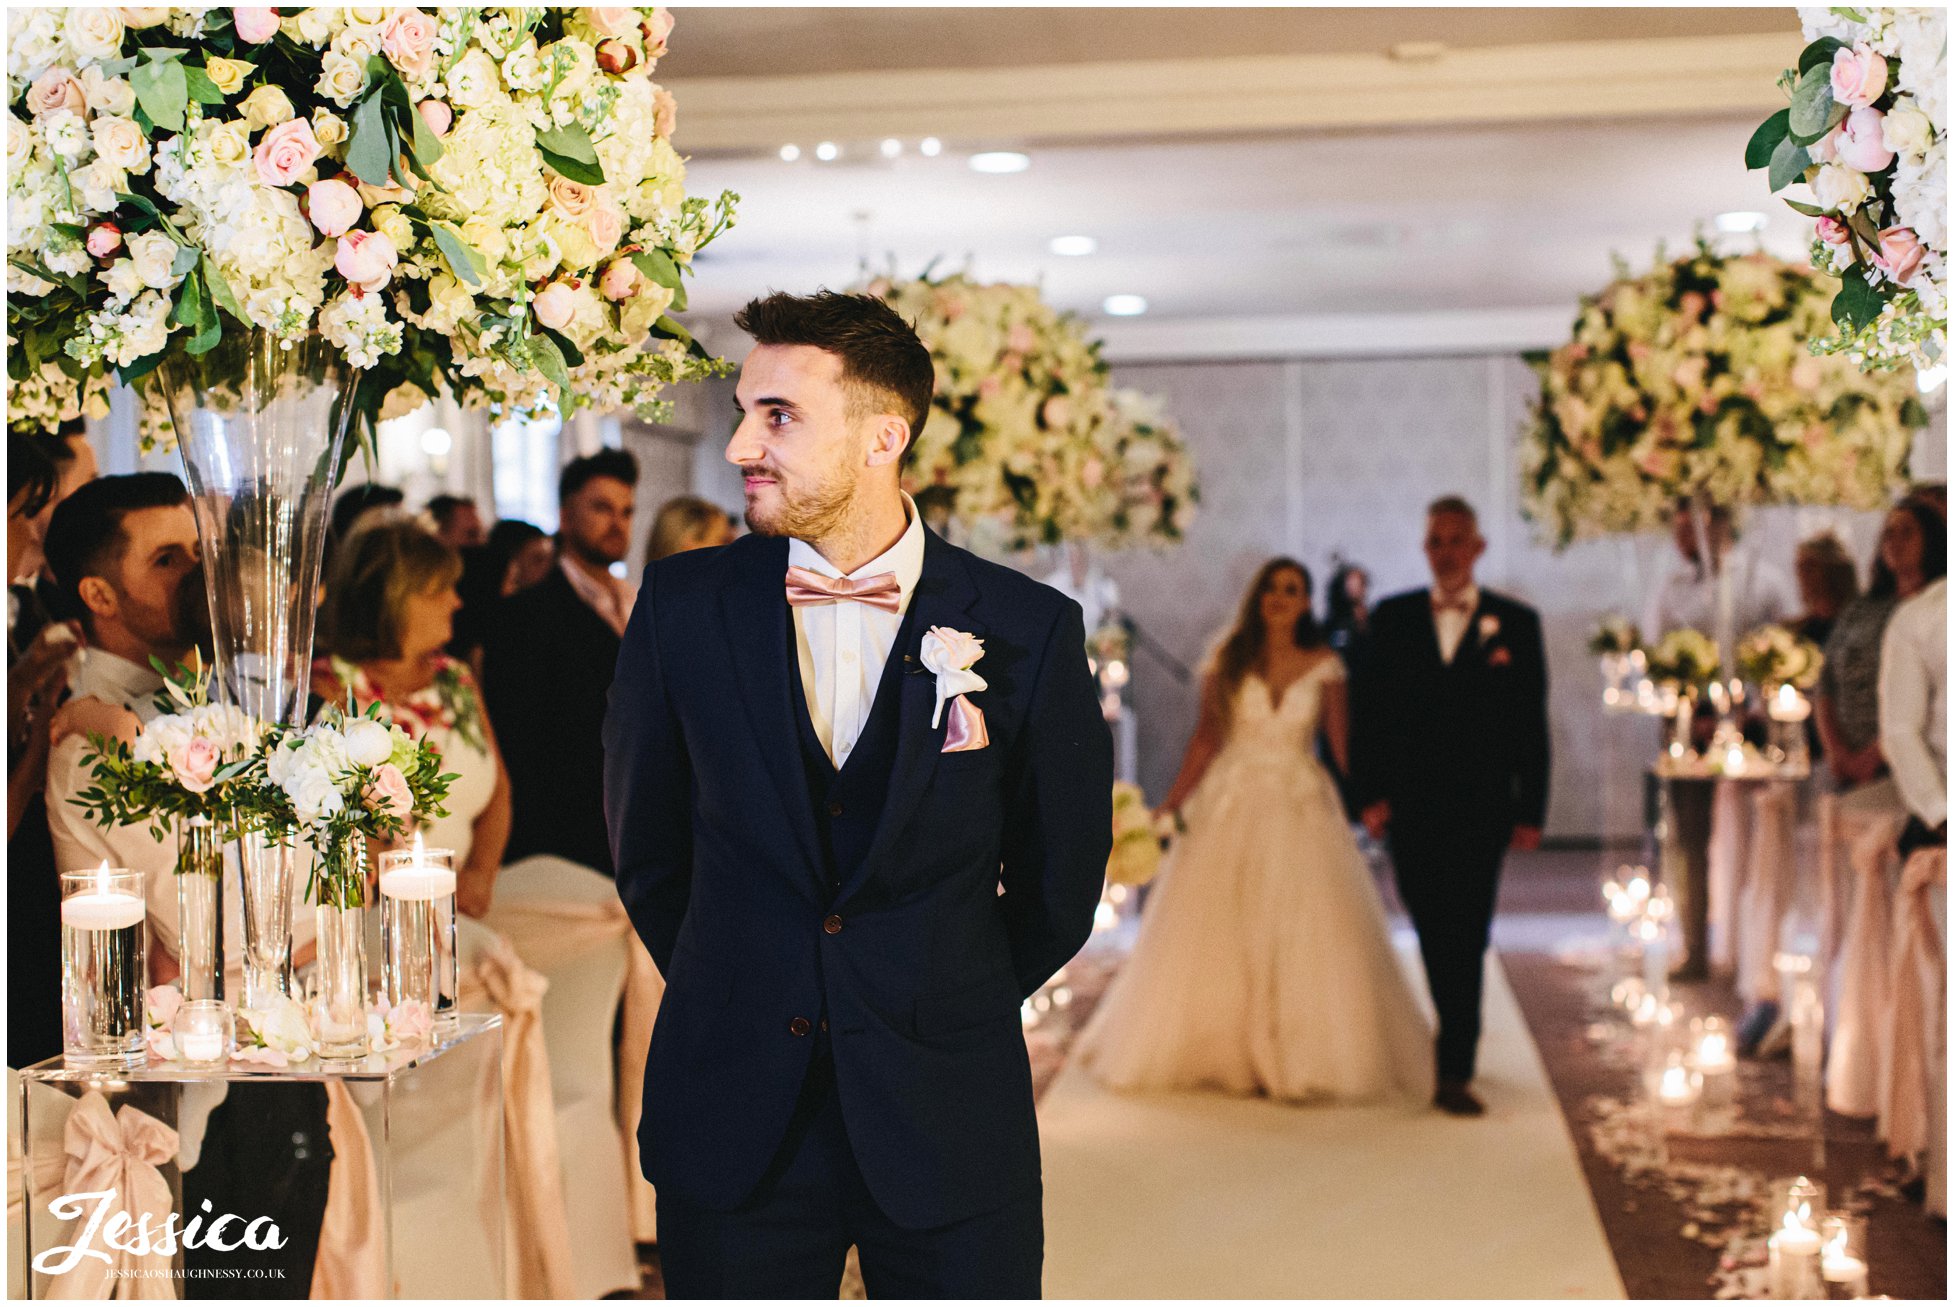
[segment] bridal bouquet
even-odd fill
[[[1114,785],[1112,814],[1113,844],[1107,867],[1106,878],[1110,884],[1137,886],[1147,883],[1158,872],[1162,858],[1159,836],[1155,833],[1153,819],[1140,788],[1130,782],[1116,781]]]
[[[1128,388],[1110,391],[1108,415],[1100,433],[1102,455],[1084,466],[1089,491],[1100,491],[1106,517],[1094,538],[1113,549],[1136,543],[1171,544],[1180,542],[1193,518],[1199,495],[1191,457],[1180,431],[1165,413],[1162,400]]]
[[[330,708],[320,720],[304,728],[272,728],[264,753],[257,803],[271,829],[300,835],[319,853],[307,895],[317,905],[357,908],[364,900],[363,852],[365,838],[392,838],[404,833],[408,818],[447,816],[442,804],[456,775],[440,773],[440,755],[426,742],[417,743],[400,728],[380,718],[377,704],[358,716]]]
[[[1787,200],[1792,209],[1818,220],[1812,260],[1841,282],[1830,312],[1836,331],[1811,342],[1818,353],[1843,353],[1866,368],[1925,367],[1940,361],[1946,349],[1946,10],[1922,7],[1801,9],[1808,46],[1779,82],[1791,101],[1757,129],[1746,148],[1746,166],[1768,171],[1772,191],[1806,182],[1812,201]]]
[[[1720,666],[1720,651],[1716,642],[1701,632],[1690,627],[1669,631],[1647,654],[1647,671],[1651,680],[1660,685],[1671,685],[1679,688],[1702,687],[1715,679]]]
[[[95,782],[70,800],[101,826],[146,824],[160,842],[178,821],[205,819],[217,825],[226,840],[251,823],[240,817],[240,804],[246,792],[243,780],[257,755],[264,728],[235,705],[208,702],[210,671],[194,660],[173,672],[153,656],[150,663],[165,676],[164,690],[156,696],[163,713],[142,726],[133,744],[91,733],[83,758]]]
[[[686,303],[682,275],[698,251],[730,225],[735,196],[686,197],[683,162],[671,144],[677,107],[650,76],[673,28],[664,8],[38,8],[10,10],[7,66],[9,424],[45,428],[85,411],[101,414],[110,377],[133,382],[174,349],[201,356],[227,333],[256,327],[288,342],[318,332],[363,374],[354,403],[365,422],[406,412],[443,388],[469,405],[631,408],[652,416],[667,383],[720,370],[669,315]]]
[[[1842,356],[1814,357],[1804,345],[1826,328],[1834,282],[1761,253],[1727,257],[1701,241],[1692,253],[1638,276],[1619,266],[1615,281],[1584,302],[1569,343],[1534,361],[1542,386],[1522,441],[1523,509],[1559,545],[1590,537],[1663,527],[1678,500],[1700,496],[1719,505],[1791,503],[1877,508],[1901,486],[1913,431],[1927,420],[1910,378],[1864,372]]]
[[[1788,685],[1800,690],[1809,690],[1816,685],[1824,663],[1824,656],[1818,645],[1797,635],[1783,625],[1769,624],[1748,633],[1737,645],[1736,664],[1739,675],[1747,682],[1765,688]]]

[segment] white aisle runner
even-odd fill
[[[1046,1298],[1622,1298],[1623,1287],[1552,1091],[1496,954],[1489,958],[1478,1090],[1490,1109],[1486,1118],[1457,1121],[1422,1105],[1292,1108],[1263,1100],[1191,1095],[1125,1096],[1110,1094],[1075,1064],[1065,1068],[1041,1105],[1047,1238],[1044,1284]]]

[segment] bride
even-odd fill
[[[1344,665],[1326,646],[1310,610],[1311,576],[1299,562],[1279,557],[1263,565],[1249,589],[1233,628],[1216,646],[1204,671],[1201,717],[1180,773],[1163,807],[1183,827],[1146,906],[1135,947],[1081,1039],[1081,1058],[1108,1087],[1123,1091],[1210,1088],[1291,1100],[1360,1100],[1426,1093],[1433,1073],[1430,1033],[1390,942],[1384,909],[1347,823],[1334,780],[1312,752],[1320,730],[1341,768],[1347,765],[1347,715]]]

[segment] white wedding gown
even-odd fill
[[[1121,1091],[1211,1089],[1291,1100],[1355,1101],[1432,1092],[1433,1052],[1430,1032],[1392,946],[1383,906],[1348,825],[1333,779],[1313,754],[1325,684],[1344,678],[1343,663],[1332,655],[1297,679],[1276,704],[1265,680],[1248,676],[1236,696],[1228,739],[1183,809],[1187,829],[1171,849],[1145,908],[1135,946],[1080,1041],[1081,1060],[1108,1086]]]

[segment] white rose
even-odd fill
[[[7,166],[10,174],[18,174],[31,159],[34,147],[32,129],[16,115],[9,111],[7,131]]]
[[[112,167],[126,172],[143,173],[149,169],[151,160],[148,144],[139,126],[130,118],[118,116],[99,116],[91,124],[91,133],[96,153]]]
[[[156,289],[171,288],[177,280],[172,274],[171,269],[178,247],[175,241],[161,232],[145,232],[129,239],[128,246],[138,276],[145,286]]]
[[[1912,99],[1901,99],[1884,118],[1881,125],[1884,144],[1889,149],[1901,155],[1914,156],[1924,155],[1933,142],[1933,124]]]
[[[349,722],[344,731],[347,753],[352,763],[364,767],[374,767],[387,760],[392,751],[392,739],[386,724],[370,718],[361,718]]]
[[[327,150],[344,143],[348,137],[348,128],[345,120],[320,107],[314,110],[312,118],[314,137]]]
[[[119,55],[125,29],[122,17],[116,9],[105,7],[73,7],[66,12],[65,34],[70,47],[82,60],[105,61],[114,59]]]
[[[1866,174],[1840,164],[1823,165],[1813,184],[1813,191],[1820,207],[1829,211],[1850,212],[1856,210],[1873,192]]]
[[[310,825],[324,825],[344,807],[344,799],[325,767],[315,765],[303,767],[285,784],[284,788],[301,822]]]
[[[388,7],[349,7],[344,10],[348,23],[377,27],[383,24],[391,11]]]
[[[277,125],[294,117],[295,111],[289,98],[280,88],[267,84],[255,89],[240,105],[246,125],[254,131]]]
[[[208,143],[212,160],[226,169],[237,168],[248,162],[251,154],[248,129],[244,122],[232,120],[217,125],[211,133]]]
[[[372,229],[387,236],[397,252],[404,252],[410,249],[414,242],[414,231],[411,223],[398,205],[383,205],[373,210],[370,219]]]
[[[82,206],[86,211],[100,213],[110,212],[117,206],[116,193],[127,189],[127,177],[125,172],[101,159],[70,173],[70,183],[81,198]],[[71,271],[51,264],[58,271]]]
[[[82,68],[76,76],[82,88],[85,100],[94,112],[121,115],[130,115],[135,103],[133,88],[125,79],[105,76],[99,67],[91,64]]]
[[[353,103],[365,89],[367,76],[364,62],[347,57],[335,50],[327,52],[321,61],[322,72],[314,88],[318,94],[332,100],[343,109]]]
[[[355,61],[363,67],[368,59],[381,52],[381,36],[380,27],[367,25],[356,21],[354,25],[349,25],[332,39],[331,52]]]
[[[123,258],[114,261],[103,275],[103,280],[111,296],[119,300],[131,299],[142,290],[143,282],[131,259]]]
[[[310,7],[300,12],[296,17],[296,25],[301,39],[316,47],[325,45],[343,22],[343,11],[333,7]]]
[[[466,286],[444,271],[428,281],[428,289],[431,303],[429,314],[443,323],[447,330],[475,313],[475,299]]]
[[[445,76],[450,101],[458,108],[467,109],[481,106],[492,100],[500,89],[500,76],[494,62],[481,49],[471,49]]]

